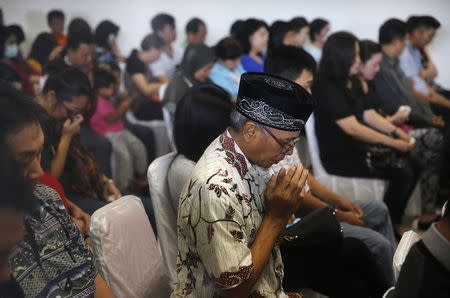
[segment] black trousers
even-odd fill
[[[93,132],[88,125],[83,125],[80,133],[81,139],[83,143],[86,147],[89,152],[93,155],[99,166],[102,173],[108,177],[111,177],[111,162],[112,146],[108,139]]]
[[[344,238],[340,246],[336,247],[326,245],[320,246],[304,247],[300,250],[295,250],[282,244],[280,247],[284,266],[284,277],[283,286],[286,292],[293,292],[298,291],[304,288],[310,288],[331,298],[350,298],[381,297],[389,287],[388,282],[376,265],[369,250],[362,241],[352,238]]]
[[[400,224],[409,199],[413,191],[417,181],[418,176],[415,173],[410,162],[409,162],[402,168],[387,168],[382,170],[382,172],[378,173],[377,177],[388,181],[387,188],[383,199],[387,206],[390,214],[391,220],[393,224]]]
[[[129,122],[125,120],[125,125],[128,130],[132,133],[139,139],[141,140],[144,145],[146,149],[148,161],[150,162],[154,160],[156,156],[155,140],[154,135],[151,129],[147,127],[140,125],[136,124],[132,124]]]

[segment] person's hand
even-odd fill
[[[444,127],[445,126],[445,122],[441,116],[434,116],[432,120],[433,125],[441,127]]]
[[[404,141],[405,140],[395,139],[392,143],[392,147],[402,152],[409,152],[413,149],[415,145]]]
[[[74,218],[72,216],[72,219],[80,231],[83,236],[83,238],[85,238],[89,237],[89,225],[84,221],[80,219]]]
[[[112,180],[107,179],[105,187],[106,187],[106,196],[109,198],[111,195],[115,201],[116,200],[120,198],[122,196],[119,190]]]
[[[346,198],[341,198],[337,205],[338,208],[343,211],[348,211],[353,212],[362,217],[363,215],[364,217],[364,213],[360,206],[354,203]]]
[[[433,79],[437,77],[438,73],[437,67],[436,67],[434,63],[431,62],[426,69],[426,77],[429,79]]]
[[[62,46],[58,46],[54,48],[53,49],[50,53],[49,56],[49,61],[51,61],[59,57],[63,49],[63,47]]]
[[[158,81],[163,84],[164,84],[169,82],[169,78],[168,77],[164,75],[159,75],[161,76],[157,76]]]
[[[90,215],[85,212],[80,208],[74,204],[73,203],[69,205],[68,206],[68,211],[70,215],[82,233],[85,238],[88,237],[89,233],[89,229],[90,223],[91,218]]]
[[[128,98],[124,98],[120,101],[118,109],[123,110],[125,111],[129,109],[131,105],[131,100]]]
[[[347,223],[360,226],[364,224],[363,217],[355,212],[351,211],[347,211],[337,210],[336,215],[339,221],[347,222]]]
[[[391,117],[393,123],[399,125],[403,124],[408,120],[410,115],[410,111],[404,110],[399,110]]]
[[[397,137],[402,140],[406,142],[411,143],[412,141],[412,137],[410,136],[401,129],[400,128],[396,128],[394,132]]]
[[[305,194],[304,188],[308,175],[308,170],[305,170],[301,165],[297,165],[286,171],[285,169],[281,169],[276,178],[273,174],[268,182],[266,188],[265,192],[266,214],[280,220],[284,220],[287,221],[292,214],[297,210],[301,201]]]
[[[64,122],[62,130],[62,134],[63,136],[67,136],[71,138],[79,133],[81,128],[81,124],[84,120],[84,117],[80,114],[78,114],[73,117],[73,119],[68,119]]]

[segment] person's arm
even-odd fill
[[[285,227],[287,223],[287,219],[279,218],[275,218],[269,215],[263,217],[263,219],[256,235],[255,239],[250,248],[252,256],[252,260],[253,270],[248,279],[246,280],[238,286],[232,289],[223,291],[222,297],[248,297],[254,285],[259,279],[263,271],[269,260],[274,244]]]
[[[311,175],[310,175],[308,179],[308,184],[310,187],[311,192],[313,195],[321,200],[326,203],[333,206],[338,207],[341,200],[345,199],[344,197],[332,191],[318,181]]]
[[[440,94],[430,87],[430,97],[429,95],[430,101],[431,103],[442,106],[446,108],[450,109],[450,100],[446,98]]]
[[[48,60],[51,61],[52,61],[58,58],[63,50],[63,47],[61,46],[55,46],[57,47],[53,48],[48,57]]]
[[[119,48],[117,44],[116,40],[113,40],[110,44],[111,50],[114,55],[116,59],[117,63],[124,61],[124,57],[123,57]]]
[[[253,287],[260,277],[269,260],[274,245],[280,234],[284,229],[290,217],[298,208],[304,194],[303,188],[308,176],[308,171],[299,166],[290,169],[287,173],[284,169],[280,170],[278,177],[272,176],[267,185],[265,194],[266,206],[266,213],[259,228],[254,241],[250,247],[252,258],[253,269],[248,279],[247,279],[236,287],[222,292],[222,297],[248,297]]]
[[[114,112],[105,116],[104,118],[106,122],[113,123],[117,122],[123,119],[123,118],[125,114],[129,109],[130,107],[130,103],[131,103],[129,99],[123,99],[118,106]]]
[[[80,132],[80,126],[84,119],[81,115],[76,115],[72,121],[72,119],[68,119],[64,122],[62,130],[62,135],[55,153],[55,155],[51,162],[50,172],[57,180],[61,177],[64,170],[68,152],[73,137]]]
[[[363,117],[365,122],[370,126],[380,131],[387,133],[394,133],[401,139],[407,142],[410,142],[410,136],[409,136],[402,130],[398,128],[385,118],[376,112],[375,110],[371,109],[372,110],[368,110],[364,111]]]
[[[409,111],[398,109],[396,113],[392,115],[387,115],[385,118],[386,120],[395,125],[401,125],[405,123],[405,122],[409,120],[409,117],[411,113],[411,111]]]
[[[411,80],[409,80],[408,84],[413,94],[423,102],[427,104],[433,104],[441,106],[448,108],[450,108],[450,101],[446,99],[438,93],[435,91],[428,85],[427,86],[429,93],[430,94],[424,94],[424,93],[417,90],[414,86],[414,82]]]
[[[350,223],[350,224],[361,225],[363,224],[363,218],[364,214],[362,209],[358,206],[345,197],[339,194],[332,191],[318,181],[317,181],[312,175],[308,177],[308,184],[312,193],[311,197],[316,200],[319,200],[323,202],[336,208],[336,215],[339,220]],[[301,202],[304,204],[311,203],[312,199],[306,196],[305,200]]]
[[[161,88],[162,83],[157,82],[153,82],[151,83],[146,80],[145,76],[141,73],[137,73],[132,75],[132,80],[139,90],[144,94],[149,96],[154,94],[158,94],[159,90],[160,86]]]
[[[394,139],[388,136],[378,132],[366,126],[359,123],[355,116],[352,115],[342,119],[337,120],[336,123],[345,133],[361,141],[372,144],[382,144],[394,148],[403,152],[407,152],[411,150],[414,146],[402,140]]]
[[[79,207],[66,197],[67,209],[67,210],[70,216],[74,219],[82,223],[82,229],[80,229],[84,237],[85,238],[89,236],[89,228],[90,224],[91,216],[85,212]]]
[[[437,77],[438,73],[438,72],[437,68],[435,64],[431,59],[431,58],[426,49],[423,49],[423,53],[426,57],[428,61],[428,65],[426,68],[422,68],[419,72],[419,74],[422,78],[427,79],[433,79]]]
[[[422,68],[419,72],[419,76],[424,79],[432,79],[436,78],[438,73],[437,70],[436,65],[435,67],[434,63],[430,63],[428,67],[426,68]]]
[[[115,296],[111,289],[110,288],[101,276],[97,274],[97,275],[95,278],[95,282],[96,290],[94,296],[96,298],[114,298]]]
[[[122,195],[117,187],[112,180],[107,178],[106,176],[102,176],[103,181],[105,188],[104,187],[105,197],[108,198],[111,196],[113,197],[113,200],[115,200],[119,199]]]

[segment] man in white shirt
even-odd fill
[[[322,54],[322,50],[325,43],[328,35],[330,31],[330,25],[328,21],[323,19],[317,18],[312,21],[309,26],[310,28],[309,34],[310,36],[310,43],[305,46],[305,50],[313,57],[317,64],[320,62]]]
[[[175,70],[177,65],[181,62],[183,54],[183,50],[178,45],[174,44],[177,36],[176,35],[175,19],[170,15],[162,13],[155,16],[151,21],[151,27],[154,33],[155,33],[163,39],[165,43],[160,58],[156,61],[150,64],[150,69],[153,74],[157,77],[162,77],[171,78]]]

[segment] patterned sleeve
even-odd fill
[[[72,242],[71,248],[73,249],[71,253],[75,255],[78,259],[86,268],[85,273],[88,278],[93,280],[98,274],[95,264],[95,259],[93,253],[85,242],[80,230],[78,229],[71,216],[65,208],[59,195],[55,190],[39,183],[35,188],[35,193],[38,197],[43,198],[44,203],[48,206],[46,210],[56,218],[63,228],[65,233],[64,233]]]
[[[217,288],[226,289],[235,287],[248,279],[253,269],[251,250],[248,246],[248,236],[246,232],[246,225],[238,197],[242,197],[237,192],[235,183],[226,183],[232,178],[226,178],[221,181],[215,179],[200,191],[200,199],[196,201],[197,206],[192,206],[194,210],[199,210],[192,218],[192,224],[194,228],[198,252],[207,272]]]

